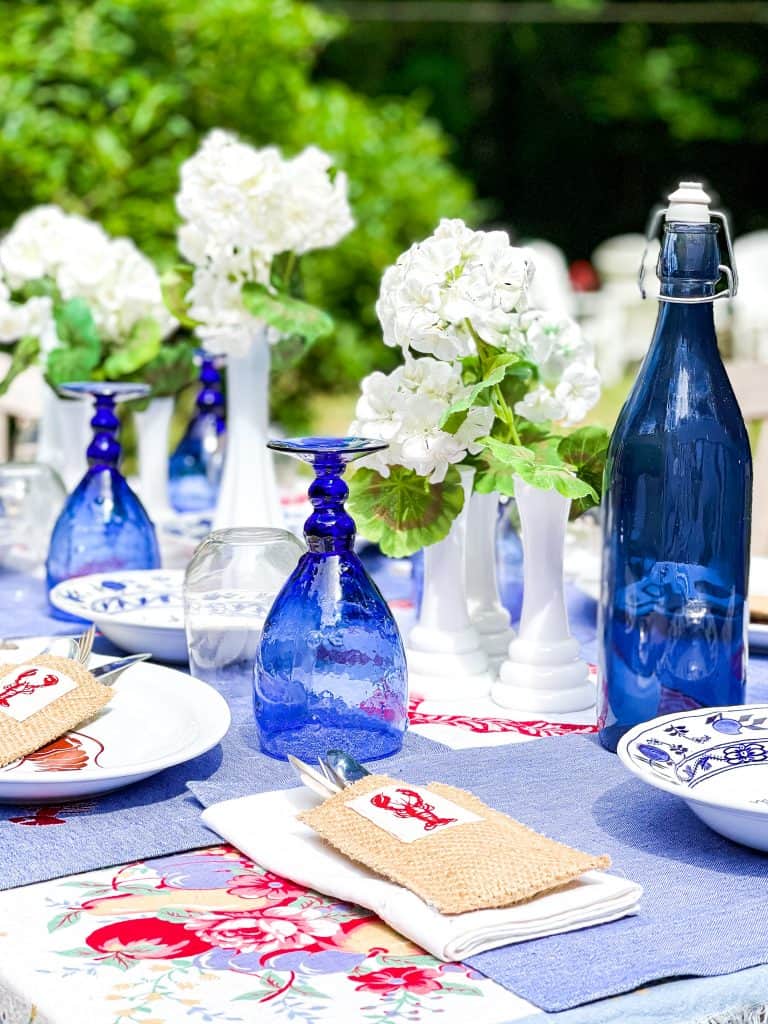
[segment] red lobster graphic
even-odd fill
[[[428,804],[417,791],[406,789],[397,789],[396,792],[404,798],[397,803],[388,795],[384,793],[378,793],[373,796],[370,801],[373,806],[389,811],[399,818],[413,818],[424,822],[424,831],[431,831],[437,828],[453,823],[458,819],[452,818],[441,818],[434,812],[434,805]]]
[[[17,696],[32,694],[36,689],[58,685],[59,677],[54,674],[46,674],[42,682],[34,682],[28,681],[37,674],[37,669],[33,668],[19,674],[12,683],[0,691],[0,707],[9,707],[12,699]]]

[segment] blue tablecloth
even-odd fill
[[[761,966],[722,976],[670,981],[559,1013],[538,1013],[526,1018],[526,1024],[647,1024],[698,1024],[715,1017],[730,1024],[750,1024],[766,1017],[750,1016],[750,1007],[768,1014],[768,967]],[[51,617],[42,581],[17,574],[0,574],[0,637],[73,632],[72,624]],[[170,799],[180,801],[192,812],[195,800],[188,791],[182,792],[182,781],[195,778],[214,778],[219,770],[228,795],[234,796],[249,789],[249,773],[228,776],[223,748],[204,756],[212,761],[203,772],[190,772],[190,764],[174,778],[173,771],[164,773],[163,785]],[[595,602],[572,588],[568,595],[572,629],[583,645],[584,655],[593,661],[595,656]],[[107,833],[107,800],[115,801],[114,813],[121,807],[140,807],[138,795],[145,783],[98,801],[96,818],[102,844]],[[752,658],[750,664],[749,699],[768,698],[768,658]],[[410,583],[401,575],[389,572],[387,564],[377,566],[377,578],[387,597],[403,597],[410,591]],[[520,583],[514,577],[505,581],[505,601],[512,608],[519,611]],[[696,935],[680,935],[671,924],[669,939],[672,954],[677,944],[696,945]],[[269,781],[272,787],[288,784],[280,765],[275,765]],[[573,962],[573,971],[588,969],[599,972],[602,964]],[[80,845],[77,862],[80,870],[87,868]],[[25,856],[14,841],[14,860]],[[136,858],[153,855],[149,848],[136,852]],[[98,648],[108,654],[112,649],[102,640]],[[46,832],[50,830],[27,830],[27,833]],[[606,948],[604,955],[607,960],[612,953]],[[718,895],[727,901],[727,892]]]

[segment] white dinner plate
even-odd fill
[[[0,803],[29,804],[73,800],[118,789],[203,754],[220,742],[230,726],[230,710],[224,698],[209,685],[180,671],[149,663],[138,663],[125,671],[114,685],[115,693],[111,701],[93,720],[42,749],[0,769]],[[91,662],[99,664],[111,659],[94,655]]]
[[[161,661],[186,662],[187,656],[183,606],[183,570],[134,570],[84,576],[62,581],[50,591],[50,600],[55,607],[69,614],[94,622],[98,629],[115,645],[130,653],[148,652]]]
[[[768,852],[768,703],[697,709],[666,715],[633,727],[620,739],[617,754],[625,766],[647,784],[680,797],[697,816],[716,832],[745,845]]]

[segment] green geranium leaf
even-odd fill
[[[388,479],[372,470],[363,468],[356,470],[350,481],[350,496],[346,504],[362,535],[379,544],[383,553],[391,557],[404,557],[447,536],[452,524],[464,506],[464,492],[459,472],[455,467],[449,467],[444,482],[431,485],[426,478],[402,467],[392,467]]]
[[[593,486],[585,480],[579,478],[570,465],[563,461],[558,452],[556,439],[550,439],[533,449],[518,445],[506,444],[491,436],[479,440],[490,453],[489,467],[475,488],[487,494],[498,487],[502,494],[513,494],[511,477],[516,475],[529,484],[547,490],[555,489],[565,497],[572,499],[588,498],[598,500],[597,494]]]
[[[604,428],[593,426],[587,426],[579,429],[561,440],[558,446],[558,453],[562,459],[574,467],[579,478],[591,488],[591,492],[574,500],[571,510],[571,518],[575,518],[600,502],[602,491],[603,475],[610,437],[609,433]]]
[[[161,286],[163,298],[166,306],[173,317],[178,320],[181,325],[190,329],[197,326],[199,322],[194,320],[188,315],[186,296],[193,284],[193,267],[185,265],[179,265],[163,274],[161,278]]]
[[[140,320],[134,325],[127,340],[114,349],[104,361],[101,372],[106,380],[120,380],[139,370],[154,359],[158,354],[162,345],[162,337],[160,325],[152,318],[148,317]]]
[[[446,424],[453,415],[470,409],[478,404],[488,404],[488,401],[478,402],[483,394],[503,380],[511,364],[519,362],[519,358],[515,354],[505,353],[496,357],[483,378],[471,385],[470,390],[460,399],[449,407],[442,419],[441,426],[446,430]]]
[[[168,341],[162,344],[153,359],[142,367],[135,375],[135,380],[149,384],[152,389],[152,396],[174,396],[191,384],[197,379],[197,368],[195,362],[195,354],[199,346],[190,335],[177,334],[172,342]],[[141,410],[147,407],[149,398],[130,403],[132,409]]]
[[[55,299],[59,299],[59,292],[56,284],[51,278],[45,277],[25,282],[19,289],[14,289],[13,298],[17,301],[24,302],[33,297],[49,297]]]
[[[330,334],[334,325],[330,315],[318,308],[284,293],[271,291],[264,285],[252,282],[248,282],[243,285],[242,292],[243,303],[248,311],[254,316],[278,330],[282,334],[288,336],[297,335],[311,343]]]
[[[530,446],[546,440],[551,436],[551,423],[547,422],[543,423],[533,423],[519,416],[516,420],[516,427],[521,443],[525,446]]]
[[[315,340],[295,334],[281,338],[271,349],[270,355],[271,359],[270,366],[272,372],[279,373],[295,368],[302,360],[311,348]]]
[[[30,366],[36,364],[40,350],[39,340],[35,337],[26,336],[18,340],[13,347],[10,365],[4,377],[0,382],[0,396],[5,395],[14,379]]]
[[[512,409],[517,402],[522,400],[530,389],[531,383],[538,378],[538,370],[534,364],[521,360],[519,360],[507,368],[504,378],[500,383],[501,392],[506,403]]]
[[[46,378],[53,388],[68,381],[85,380],[89,379],[101,362],[103,346],[89,307],[83,299],[75,298],[55,306],[54,311],[57,333],[61,343],[48,353],[45,371]]]

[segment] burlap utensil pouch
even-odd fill
[[[490,807],[469,792],[439,783],[417,786],[380,775],[367,776],[298,817],[344,855],[408,889],[442,913],[456,914],[479,909],[507,907],[564,885],[585,872],[610,866],[609,856],[593,856],[553,841]]]
[[[25,664],[0,665],[0,767],[37,750],[93,717],[112,697],[111,689],[98,682],[81,664],[68,659],[51,655],[42,655]]]

